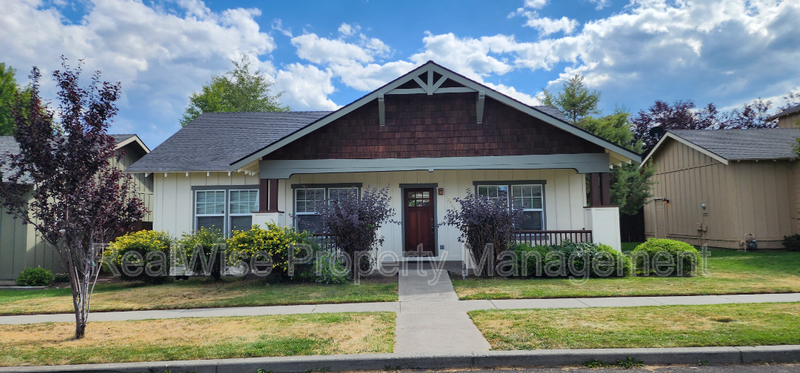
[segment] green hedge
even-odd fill
[[[163,283],[168,279],[170,264],[170,251],[173,241],[168,233],[144,230],[121,236],[111,243],[105,254],[108,260],[115,265],[123,279],[130,280],[139,280],[151,283]],[[142,271],[137,275],[127,275],[123,269],[123,260],[128,263],[141,264]],[[132,270],[136,271],[136,267],[128,267]]]
[[[17,286],[51,286],[54,280],[54,274],[48,269],[39,267],[33,268],[29,267],[24,269],[18,276],[15,282]]]
[[[668,275],[677,276],[675,275],[690,276],[695,275],[702,267],[702,259],[697,249],[687,243],[679,241],[666,239],[655,239],[651,238],[634,249],[632,256],[637,274],[647,275],[654,273],[661,276]],[[657,268],[653,266],[657,262],[665,263]],[[672,270],[668,270],[671,266]]]
[[[578,276],[585,273],[587,263],[590,267],[589,272],[590,277],[622,277],[630,275],[632,267],[631,259],[607,245],[592,243],[576,243],[567,241],[559,245],[553,245],[531,246],[527,244],[516,244],[511,247],[516,257],[516,273],[529,276],[555,277]],[[546,270],[549,266],[551,274]],[[568,263],[571,257],[573,262]]]

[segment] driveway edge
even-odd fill
[[[577,366],[596,359],[606,363],[611,363],[631,357],[648,365],[687,364],[715,365],[752,363],[760,362],[783,363],[800,362],[800,345],[780,345],[782,346],[658,348],[548,350],[516,351],[496,351],[444,354],[370,354],[304,356],[180,361],[50,366],[2,367],[0,372],[20,372],[97,373],[104,372],[125,373],[160,372],[168,370],[174,373],[188,372],[205,373],[255,373],[260,369],[269,372],[315,372],[357,370],[438,369],[455,368],[480,368],[554,366]]]

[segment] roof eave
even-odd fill
[[[639,167],[640,168],[648,162],[658,151],[666,141],[667,139],[671,139],[677,141],[714,159],[726,165],[727,165],[729,160],[698,145],[692,142],[674,134],[670,132],[666,132],[664,136],[660,139],[656,145],[642,161]]]

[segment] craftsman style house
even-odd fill
[[[641,161],[639,156],[567,123],[552,107],[531,107],[432,62],[427,63],[334,112],[204,113],[127,170],[154,176],[154,230],[165,230],[174,235],[212,225],[228,231],[270,222],[312,230],[319,225],[314,211],[317,202],[351,190],[360,191],[367,187],[388,187],[400,225],[390,224],[380,229],[385,241],[380,251],[402,257],[421,252],[450,260],[463,259],[457,229],[438,225],[448,208],[454,207],[453,197],[463,197],[468,190],[490,196],[505,195],[528,214],[524,229],[545,240],[590,239],[619,248],[618,208],[610,205],[609,168],[622,162]],[[586,174],[591,174],[591,204],[587,204]]]

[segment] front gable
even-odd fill
[[[265,156],[263,160],[363,159],[468,157],[526,155],[604,153],[604,148],[553,126],[491,98],[485,98],[482,123],[478,124],[477,115],[477,101],[474,93],[447,93],[435,95],[417,94],[386,95],[383,101],[385,108],[384,126],[379,124],[379,103],[376,99]]]
[[[230,170],[253,170],[259,160],[368,159],[407,159],[431,155],[444,158],[474,157],[484,154],[498,155],[507,154],[524,155],[591,154],[606,153],[610,165],[641,160],[639,155],[572,125],[559,117],[527,105],[430,61],[421,66],[348,105],[230,164]],[[322,133],[329,136],[311,135],[335,123],[339,125]],[[454,157],[437,156],[437,154],[460,154]]]

